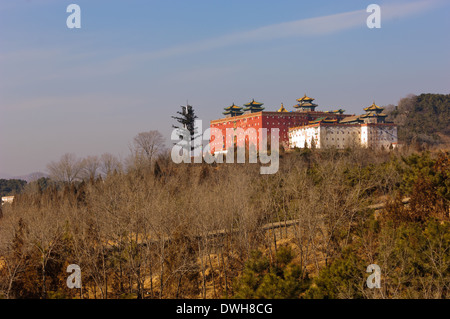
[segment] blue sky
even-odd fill
[[[214,0],[126,1],[0,0],[0,172],[15,176],[45,170],[46,164],[70,151],[81,157],[109,152],[125,158],[128,154],[128,145],[138,132],[158,129],[169,141],[173,116],[188,99],[206,127],[210,120],[221,117],[223,108],[234,103],[241,105],[253,99],[264,103],[266,110],[277,110],[282,102],[291,111],[296,99],[306,94],[315,98],[321,111],[342,107],[349,113],[359,113],[374,101],[379,105],[394,104],[407,94],[434,93],[450,93],[450,1],[292,1]],[[369,29],[366,25],[367,5],[375,3],[381,6],[381,29]],[[81,6],[81,29],[68,29],[66,8],[71,2]]]

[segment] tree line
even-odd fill
[[[53,184],[44,189],[36,183],[30,183],[11,205],[5,206],[0,224],[0,295],[4,298],[440,298],[448,298],[450,264],[449,253],[450,235],[449,231],[450,169],[449,152],[417,152],[405,149],[388,152],[354,148],[342,151],[331,149],[300,150],[281,154],[279,173],[268,176],[260,176],[258,164],[173,164],[168,154],[163,152],[148,162],[141,159],[147,152],[135,152],[127,166],[119,166],[105,174],[83,180]],[[382,289],[368,289],[365,285],[367,265],[376,263],[382,268]],[[70,290],[66,286],[68,264],[78,264],[82,271],[82,288]],[[366,207],[381,201],[387,204],[385,211],[375,212]],[[410,196],[409,205],[405,206],[400,200]],[[282,226],[275,228],[265,227],[276,223]]]
[[[25,186],[27,182],[25,180],[17,179],[0,179],[0,197],[11,195],[13,195],[22,191]]]
[[[366,149],[357,147],[343,150],[329,149],[298,149],[287,153],[280,149],[280,169],[275,175],[259,175],[259,164],[174,164],[158,130],[137,134],[129,146],[131,155],[123,161],[110,154],[80,158],[70,152],[48,166],[50,177],[27,184],[11,205],[4,205],[0,219],[0,298],[339,298],[447,298],[450,280],[449,243],[450,160],[448,151],[423,151],[413,143],[392,151]],[[80,265],[82,273],[82,289],[71,289],[66,286],[68,264]],[[382,289],[368,289],[366,267],[378,263],[382,272]],[[376,212],[368,206],[385,202],[385,209]],[[185,108],[180,115],[195,119],[192,109]],[[409,197],[408,206],[401,201]]]
[[[398,126],[398,138],[400,143],[407,144],[415,144],[422,147],[430,146],[445,143],[445,137],[450,137],[450,94],[421,94],[419,95],[410,95],[400,100],[397,106],[391,105],[387,106],[386,111],[389,116],[389,120],[395,122]]]

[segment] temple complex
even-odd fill
[[[314,147],[319,148],[334,147],[340,149],[348,147],[357,146],[376,148],[392,148],[397,146],[397,125],[386,121],[387,115],[383,113],[384,108],[378,106],[374,103],[363,110],[367,113],[358,116],[346,114],[342,108],[330,111],[316,111],[318,104],[312,103],[315,99],[305,95],[297,100],[298,104],[294,105],[292,111],[287,110],[283,105],[276,111],[265,111],[262,103],[253,100],[242,107],[234,104],[223,109],[224,118],[211,121],[211,128],[220,129],[222,133],[222,140],[215,140],[212,135],[210,143],[212,153],[225,152],[230,145],[241,147],[248,147],[253,144],[257,149],[260,141],[260,128],[267,129],[268,137],[272,129],[279,129],[279,138],[280,146],[287,150],[295,148]],[[234,132],[232,136],[227,136],[227,132]]]
[[[260,138],[258,129],[263,128],[267,129],[269,135],[271,129],[279,128],[280,145],[286,149],[289,149],[289,128],[307,125],[314,120],[329,118],[337,121],[349,116],[340,112],[327,112],[315,110],[318,105],[313,103],[314,99],[309,97],[305,93],[304,97],[297,99],[298,104],[294,106],[294,110],[290,111],[286,109],[283,105],[276,111],[267,111],[262,107],[263,103],[257,102],[253,99],[241,107],[234,104],[224,109],[224,118],[211,121],[211,128],[221,129],[223,135],[222,140],[214,140],[214,137],[210,142],[211,150],[213,153],[226,151],[227,145],[227,141],[226,130],[230,128],[237,133],[238,128],[242,128],[244,132],[249,129],[256,129],[257,136],[241,134],[239,136],[229,137],[229,141],[233,141],[237,146],[242,147],[248,146],[252,144],[258,147]]]
[[[365,114],[357,116],[349,116],[344,118],[339,121],[333,118],[327,117],[319,118],[308,123],[308,125],[290,128],[289,133],[289,144],[290,148],[312,148],[310,147],[322,148],[333,147],[339,149],[343,149],[349,147],[359,146],[373,148],[395,148],[398,142],[397,133],[397,126],[393,123],[385,121],[387,115],[383,113],[384,108],[377,106],[374,102],[371,106],[364,108]]]

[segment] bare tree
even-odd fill
[[[0,295],[3,295],[6,299],[15,298],[14,294],[12,291],[13,284],[24,270],[27,264],[27,256],[29,252],[29,248],[28,241],[26,237],[27,233],[25,224],[23,219],[19,218],[17,221],[13,218],[4,223],[0,229],[2,233],[2,239],[0,242]]]
[[[83,167],[83,161],[77,158],[75,154],[71,153],[67,153],[62,155],[61,159],[57,162],[52,162],[47,165],[47,168],[52,179],[59,181],[71,183],[79,178]]]
[[[120,171],[121,169],[121,164],[118,158],[110,153],[105,153],[100,156],[100,171],[105,175],[107,175],[115,171]]]
[[[163,151],[165,147],[164,140],[162,135],[158,130],[152,130],[147,132],[142,132],[135,136],[133,140],[133,148],[135,155],[139,156],[151,161],[159,154]]]
[[[29,223],[34,226],[30,230],[30,243],[33,247],[33,250],[37,252],[40,262],[39,269],[40,267],[41,287],[41,297],[45,299],[48,293],[47,280],[48,265],[50,260],[54,258],[53,254],[60,244],[64,231],[62,222],[56,217],[60,210],[50,209],[49,210],[34,212],[29,218]]]
[[[95,179],[97,175],[100,168],[100,161],[98,157],[96,156],[89,156],[82,160],[82,166],[83,166],[81,174],[84,180],[85,179]]]

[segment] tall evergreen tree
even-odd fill
[[[182,128],[186,129],[190,132],[192,137],[195,133],[195,120],[197,117],[195,114],[193,107],[191,105],[187,104],[187,106],[181,106],[182,110],[181,112],[179,111],[176,113],[181,115],[181,117],[173,116],[171,117],[173,118],[182,125]],[[174,128],[180,128],[180,127],[173,125]]]
[[[173,128],[181,129],[185,129],[190,133],[191,143],[191,151],[195,150],[194,149],[193,141],[198,133],[197,129],[195,126],[195,121],[198,117],[196,116],[193,108],[191,105],[187,104],[186,106],[181,106],[182,110],[181,112],[179,111],[176,113],[181,115],[181,117],[176,116],[172,116],[172,118],[176,120],[177,122],[181,124],[181,128],[180,126],[173,125]],[[184,136],[180,135],[180,139],[184,138],[182,137]]]

